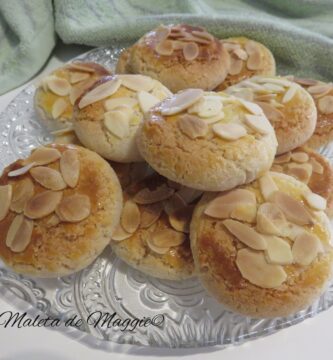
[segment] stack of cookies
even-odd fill
[[[54,277],[78,271],[92,262],[109,243],[116,255],[134,268],[161,279],[180,280],[198,275],[204,287],[223,305],[242,314],[257,317],[287,316],[308,306],[324,291],[331,277],[333,258],[329,218],[333,213],[332,183],[333,175],[330,163],[315,149],[331,140],[333,113],[333,86],[319,81],[276,75],[274,56],[263,44],[243,37],[219,40],[201,27],[186,25],[160,26],[146,34],[120,55],[115,74],[97,64],[75,62],[57,70],[43,80],[36,91],[35,100],[36,112],[56,137],[55,144],[35,149],[29,158],[18,161],[6,168],[0,180],[0,257],[15,271],[37,276]]]

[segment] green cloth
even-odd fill
[[[185,22],[204,26],[218,37],[242,35],[261,41],[272,50],[277,61],[279,74],[293,73],[297,75],[329,80],[333,80],[333,0],[119,0],[53,0],[56,32],[65,43],[75,43],[96,46],[106,46],[117,41],[134,41],[144,33],[160,23],[172,23]],[[55,43],[55,35],[52,30],[53,22],[51,0],[0,0],[0,93],[4,93],[14,87],[19,85],[35,74],[46,60]]]

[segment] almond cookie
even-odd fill
[[[267,77],[255,76],[230,87],[225,90],[226,93],[254,102],[260,106],[273,126],[275,131],[278,142],[278,147],[277,154],[281,154],[296,148],[304,144],[312,135],[316,127],[317,113],[315,104],[311,96],[299,85],[285,78],[279,77]]]
[[[143,157],[157,172],[171,180],[192,188],[207,191],[222,191],[252,181],[270,168],[276,152],[277,142],[273,128],[258,105],[232,96],[210,92],[205,92],[199,89],[187,89],[167,99],[151,109],[141,127],[137,139],[138,147]]]
[[[193,276],[194,266],[191,252],[188,231],[194,205],[202,195],[201,191],[191,189],[169,181],[156,173],[142,178],[147,166],[141,163],[136,165],[138,171],[141,175],[141,180],[133,178],[130,184],[123,185],[124,206],[119,225],[112,237],[111,246],[117,255],[131,266],[147,274],[161,279],[182,280]],[[121,173],[127,172],[123,167]],[[120,172],[119,167],[115,171]]]
[[[298,78],[291,76],[290,79],[296,82],[306,89],[309,92],[313,99],[317,108],[317,122],[315,130],[313,136],[308,140],[307,145],[313,148],[317,148],[328,143],[333,140],[333,84],[310,79],[306,79]]]
[[[273,172],[269,172],[249,185],[239,187],[228,192],[218,193],[206,193],[194,211],[190,228],[191,246],[195,264],[203,285],[218,301],[228,308],[247,316],[262,318],[270,318],[290,315],[307,307],[317,299],[325,289],[331,277],[333,261],[333,249],[330,241],[331,237],[329,220],[324,212],[326,204],[326,200],[314,193],[304,184],[288,175]]]
[[[135,138],[139,126],[143,119],[145,113],[152,107],[171,94],[171,92],[159,82],[149,77],[141,75],[115,75],[101,78],[86,92],[79,98],[75,106],[73,119],[74,129],[77,136],[84,146],[96,152],[107,159],[118,162],[134,162],[143,161],[141,156],[137,149]]]
[[[238,37],[234,38],[229,38],[220,40],[229,53],[230,57],[230,63],[227,77],[214,91],[220,91],[243,80],[257,75],[274,76],[276,71],[275,60],[270,50],[262,44],[253,40],[243,37]]]
[[[202,28],[183,24],[179,25],[162,25],[146,34],[141,38],[131,47],[121,54],[116,69],[116,73],[130,73],[147,75],[158,80],[174,92],[188,88],[201,88],[205,90],[212,90],[225,79],[229,65],[229,56],[227,51],[219,41],[219,40]]]
[[[119,222],[122,206],[122,193],[118,178],[108,163],[97,154],[78,146],[53,144],[46,147],[41,147],[34,150],[28,158],[23,160],[18,160],[5,169],[0,179],[0,257],[6,264],[16,272],[33,276],[44,277],[56,277],[68,275],[82,269],[92,263],[109,243],[112,234]]]
[[[35,109],[44,125],[51,131],[63,129],[71,129],[71,124],[74,104],[77,98],[98,79],[102,76],[109,75],[111,71],[96,63],[73,62],[57,69],[47,76],[42,79],[36,90],[34,99]]]
[[[327,203],[326,212],[329,217],[333,217],[333,171],[329,162],[326,158],[310,148],[305,146],[304,146],[278,156],[275,159],[271,170],[277,172],[281,172],[294,177],[298,180],[308,185],[310,190],[326,199]]]

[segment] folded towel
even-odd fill
[[[54,0],[55,26],[56,32],[65,43],[76,43],[97,46],[106,46],[115,42],[134,41],[144,33],[160,23],[172,23],[185,22],[204,26],[218,37],[226,37],[238,35],[244,35],[262,42],[272,50],[277,60],[279,74],[293,73],[300,76],[307,76],[325,80],[333,80],[333,28],[332,24],[333,12],[333,4],[331,0],[213,0],[62,0]],[[3,93],[25,81],[35,73],[46,60],[54,45],[55,37],[53,27],[51,0],[10,0],[12,1],[0,0],[0,81],[0,93]]]

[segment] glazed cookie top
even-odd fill
[[[327,200],[327,206],[326,213],[331,217],[333,202],[333,196],[332,192],[333,188],[333,170],[328,160],[318,153],[308,147],[302,147],[278,156],[275,159],[271,171],[280,172],[294,177],[298,180],[308,185],[313,192],[322,196]]]
[[[226,279],[229,282],[234,280],[233,286],[238,286],[242,278],[261,288],[281,288],[285,284],[291,285],[296,278],[308,267],[312,266],[324,253],[333,251],[330,242],[330,229],[328,220],[324,212],[327,202],[321,197],[311,192],[307,186],[287,175],[271,172],[266,174],[251,184],[217,195],[207,195],[209,200],[204,208],[199,225],[200,253],[205,251],[204,244],[209,244],[201,239],[209,240],[209,234],[212,230],[211,226],[216,229],[220,229],[227,237],[231,237],[235,246],[234,262],[232,266],[225,264],[226,270],[231,270]],[[236,267],[241,276],[233,274],[232,268]]]
[[[151,109],[144,122],[138,138],[139,149],[146,160],[155,170],[170,179],[188,186],[195,188],[214,191],[208,184],[216,175],[216,183],[213,187],[220,186],[232,187],[238,184],[225,183],[223,186],[222,182],[231,177],[235,180],[237,176],[243,177],[243,171],[246,167],[246,179],[237,179],[242,183],[253,180],[256,176],[256,170],[262,168],[260,161],[265,161],[265,171],[271,164],[270,156],[275,154],[276,140],[273,128],[258,105],[242,99],[220,93],[206,92],[199,89],[187,89],[165,100]],[[251,159],[244,158],[251,157],[261,143],[271,150],[267,156],[263,150],[258,164],[250,168]],[[185,183],[187,177],[192,179],[193,183]],[[206,180],[200,180],[200,176],[204,176]],[[221,175],[214,172],[221,170]],[[173,164],[166,164],[169,162],[176,162]],[[182,175],[182,168],[186,174]],[[239,172],[234,175],[233,171]]]
[[[278,154],[284,153],[304,144],[311,136],[315,128],[317,115],[315,105],[312,99],[306,91],[299,85],[283,77],[271,77],[255,76],[230,87],[225,90],[226,93],[254,102],[261,107],[265,114],[272,124],[276,133],[279,145],[278,150]]]
[[[243,37],[238,37],[234,38],[229,38],[220,40],[224,48],[229,52],[230,58],[230,63],[228,73],[228,75],[221,85],[218,86],[216,90],[220,91],[247,78],[257,75],[264,75],[271,76],[275,75],[275,61],[273,56],[269,49],[262,44],[253,40]]]
[[[218,40],[211,34],[207,32],[204,28],[196,26],[192,26],[184,24],[179,24],[177,25],[162,25],[143,36],[138,43],[140,45],[144,45],[156,54],[156,56],[161,56],[166,57],[165,60],[170,62],[170,57],[175,62],[187,62],[195,60],[195,59],[208,61],[217,54],[220,54],[221,49],[221,45]]]
[[[42,79],[36,93],[36,104],[39,109],[38,110],[46,113],[40,116],[56,120],[61,123],[65,123],[72,120],[73,107],[77,98],[99,78],[102,76],[109,75],[111,71],[96,63],[74,62],[57,69],[47,76]],[[52,123],[50,127],[54,126],[57,125]]]
[[[85,93],[78,100],[75,108],[74,125],[76,133],[80,140],[86,147],[90,148],[109,160],[129,162],[142,160],[136,148],[135,141],[136,130],[143,119],[145,113],[152,107],[172,93],[158,81],[146,76],[140,75],[115,75],[101,78]],[[93,127],[84,127],[83,123],[90,123]],[[92,137],[98,137],[99,141],[96,142]]]
[[[153,264],[153,260],[158,261],[155,266],[169,267],[171,270],[164,270],[167,278],[171,271],[175,271],[179,274],[179,278],[192,275],[193,269],[193,261],[191,253],[188,233],[193,209],[203,192],[179,185],[155,173],[147,176],[147,168],[146,164],[141,163],[136,165],[137,175],[124,189],[124,205],[119,225],[113,235],[111,244],[115,247],[121,246],[127,253],[124,257],[129,263],[147,271],[146,267]],[[123,168],[116,167],[117,174],[125,172]]]
[[[108,243],[108,239],[103,236],[112,233],[118,222],[122,204],[121,188],[117,178],[110,166],[98,155],[86,149],[72,145],[50,145],[35,149],[27,159],[17,161],[5,169],[0,179],[0,241],[1,257],[17,271],[30,273],[40,276],[54,276],[75,271],[82,267],[92,257],[96,257]],[[106,231],[100,239],[98,235],[99,231]],[[97,226],[101,226],[98,231],[93,230]]]
[[[304,79],[291,76],[287,77],[304,87],[310,94],[314,100],[317,108],[317,123],[315,131],[313,135],[309,140],[308,144],[313,147],[318,147],[332,140],[333,134],[332,135],[333,125],[333,84],[311,79]]]

